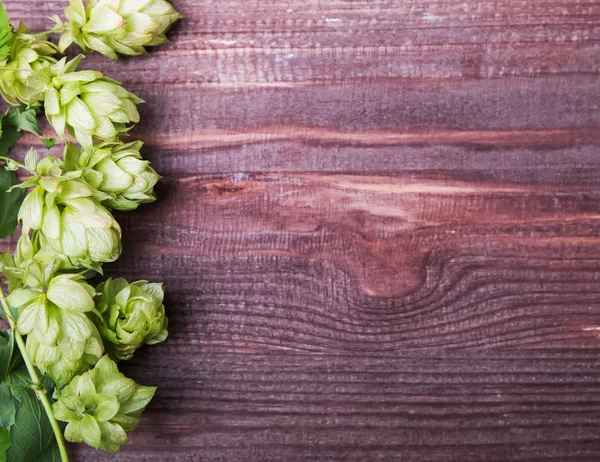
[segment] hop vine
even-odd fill
[[[65,441],[82,442],[102,451],[115,452],[128,441],[127,433],[135,429],[143,411],[154,395],[155,388],[139,385],[118,371],[118,362],[132,359],[137,349],[164,341],[168,335],[162,284],[145,281],[129,282],[122,278],[109,279],[94,287],[89,280],[102,275],[102,264],[115,261],[122,252],[122,231],[112,211],[130,211],[156,200],[154,188],[161,177],[141,155],[143,142],[122,139],[140,119],[137,106],[144,101],[114,80],[95,70],[80,70],[83,53],[70,60],[59,55],[71,46],[78,46],[84,53],[97,52],[117,61],[122,57],[146,54],[147,48],[167,43],[166,31],[182,16],[165,0],[71,0],[62,17],[53,16],[54,28],[34,35],[22,23],[15,29],[0,1],[0,95],[12,107],[0,120],[0,238],[13,234],[18,221],[22,224],[15,251],[0,253],[0,314],[11,328],[0,332],[0,397],[11,401],[0,419],[0,460],[26,461],[49,455],[68,461]],[[22,163],[7,156],[25,130],[38,135],[49,149],[56,138],[43,138],[37,124],[37,116],[44,116],[65,146],[62,156],[41,155],[32,147]],[[37,449],[21,441],[48,427],[55,439]],[[25,405],[43,408],[36,428],[25,428],[33,423],[25,418]]]

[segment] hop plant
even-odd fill
[[[42,69],[50,67],[58,61],[53,56],[59,51],[53,43],[43,40],[38,40],[34,35],[30,34],[27,28],[21,24],[8,43],[10,50],[9,56],[0,60],[0,94],[10,104],[16,106],[22,103],[32,106],[37,106],[40,102],[39,94],[28,83],[30,78]]]
[[[154,186],[160,177],[140,155],[141,142],[124,143],[120,140],[140,118],[137,106],[142,100],[102,73],[92,70],[78,71],[81,55],[72,60],[54,58],[56,53],[75,41],[86,50],[97,50],[116,60],[119,54],[143,54],[146,47],[166,42],[165,32],[180,16],[165,0],[86,0],[72,0],[66,11],[67,23],[56,17],[57,28],[34,36],[22,25],[15,31],[0,0],[0,94],[9,104],[22,107],[11,108],[2,120],[0,170],[0,231],[4,237],[17,228],[17,216],[23,227],[14,253],[0,252],[0,315],[9,323],[10,331],[0,333],[0,356],[8,362],[0,379],[6,381],[1,406],[4,410],[5,398],[17,408],[26,396],[32,403],[39,400],[46,416],[39,412],[28,415],[19,412],[6,422],[0,453],[15,461],[34,439],[44,443],[43,454],[69,462],[64,438],[115,453],[127,440],[127,433],[137,427],[141,414],[153,396],[156,388],[140,386],[120,373],[112,359],[130,359],[139,346],[161,342],[168,336],[162,285],[140,281],[130,284],[123,279],[109,280],[99,286],[99,294],[86,280],[102,271],[102,263],[114,261],[121,254],[121,230],[110,210],[132,210],[155,199]],[[41,160],[33,148],[22,163],[4,156],[26,130],[42,138],[36,117],[40,105],[56,134],[67,141],[62,159],[50,155]],[[45,40],[50,33],[63,33],[58,47]],[[19,185],[14,171],[25,169],[31,176]],[[16,187],[31,191],[22,203]],[[45,147],[51,148],[56,140],[42,137]],[[64,435],[56,419],[68,422]],[[47,391],[54,387],[54,407]],[[10,295],[5,297],[3,286],[7,282]],[[51,427],[54,439],[46,435]]]
[[[119,372],[115,363],[104,355],[93,369],[76,377],[60,392],[58,400],[52,405],[55,418],[68,424],[65,431],[66,440],[73,442],[84,442],[95,448],[110,452],[117,452],[122,444],[127,443],[128,438],[126,433],[135,429],[139,422],[141,414],[154,395],[156,388],[140,386]]]
[[[143,160],[140,151],[143,144],[140,140],[126,144],[121,142],[107,142],[96,145],[92,150],[80,152],[73,144],[68,143],[63,156],[67,170],[82,170],[84,179],[95,189],[112,196],[102,203],[109,208],[122,211],[134,210],[141,204],[153,202],[157,199],[153,188],[161,177],[150,166],[149,162]]]
[[[50,247],[39,233],[34,233],[32,238],[29,233],[23,233],[18,240],[14,256],[7,251],[0,253],[0,271],[6,276],[10,292],[25,287],[32,287],[43,288],[49,279],[49,275],[54,274],[77,271],[81,269],[77,263],[73,263],[68,257],[57,253]],[[90,270],[90,276],[95,274],[94,270]]]
[[[105,77],[99,71],[76,71],[83,54],[68,62],[65,57],[55,64],[34,75],[28,82],[31,87],[37,89],[33,98],[43,98],[46,116],[58,135],[65,138],[67,133],[72,134],[85,149],[92,149],[95,140],[113,141],[129,131],[131,123],[139,123],[140,117],[136,105],[144,102],[132,93],[124,89],[119,82]]]
[[[12,290],[8,298],[9,304],[19,311],[17,326],[19,333],[27,335],[26,351],[33,364],[51,377],[59,386],[69,382],[73,376],[86,370],[102,356],[104,350],[100,334],[87,314],[95,310],[93,298],[95,294],[94,288],[85,282],[85,278],[79,274],[59,274],[60,261],[51,261],[48,253],[42,250],[25,234],[20,237],[16,262],[3,260],[12,268],[3,268],[4,272],[13,279],[18,278],[21,283],[19,288]]]
[[[108,279],[97,288],[99,295],[96,300],[97,309],[102,315],[103,321],[99,327],[102,337],[109,342],[112,354],[118,359],[127,360],[132,358],[135,350],[144,344],[154,344],[164,341],[167,337],[168,320],[165,315],[165,311],[163,303],[164,294],[162,284],[150,283],[146,281],[140,281],[129,284],[125,279]]]
[[[168,42],[165,34],[172,24],[183,17],[166,0],[87,0],[85,7],[82,0],[71,0],[70,6],[65,9],[66,25],[58,18],[54,19],[63,31],[59,45],[61,52],[74,42],[85,51],[96,51],[114,60],[118,60],[118,53],[132,56],[144,54],[146,46],[156,46]]]
[[[54,249],[54,251],[93,269],[95,262],[111,262],[117,259],[121,252],[121,228],[110,213],[100,202],[111,197],[92,188],[81,178],[82,172],[64,173],[62,161],[49,155],[37,164],[34,171],[36,175],[23,184],[23,186],[35,186],[23,203],[19,212],[19,218],[27,229],[37,230],[42,240]]]

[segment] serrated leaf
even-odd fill
[[[13,125],[6,121],[6,117],[3,117],[1,120],[2,127],[0,141],[0,155],[6,156],[9,152],[16,144],[18,140],[22,137],[22,133]]]
[[[3,403],[0,407],[0,429],[9,430],[15,422],[15,417],[17,409],[14,402],[10,385],[7,383],[0,383],[0,403]]]
[[[57,445],[51,425],[41,403],[37,398],[33,390],[26,388],[13,388],[13,397],[18,403],[18,408],[15,419],[15,423],[10,429],[11,446],[6,453],[8,460],[15,461],[51,461],[60,460],[55,457]],[[12,385],[23,386],[26,381],[26,370],[16,370],[11,375]]]
[[[1,1],[0,4],[0,57],[8,57],[10,54],[9,42],[12,37],[13,33],[13,28],[10,23],[6,10]]]
[[[15,422],[15,417],[18,406],[13,397],[13,390],[8,382],[11,371],[21,364],[22,359],[11,331],[0,331],[0,403],[3,403],[0,407],[0,429],[9,429]]]
[[[33,107],[28,109],[23,106],[22,106],[9,109],[4,118],[4,122],[16,128],[17,130],[30,132],[38,136],[42,137],[42,134],[39,128],[36,111]]]
[[[16,188],[9,192],[8,191],[11,187],[19,183],[15,174],[6,170],[4,166],[0,166],[0,238],[7,237],[11,235],[16,230],[18,213],[22,202],[25,196],[25,191],[21,189]]]
[[[8,431],[4,429],[0,429],[0,462],[7,462],[7,457],[6,453],[8,449],[9,449],[11,445],[10,436]]]

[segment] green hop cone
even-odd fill
[[[29,83],[30,78],[42,69],[48,68],[58,61],[53,57],[58,51],[57,47],[50,42],[36,39],[34,35],[29,34],[27,29],[22,23],[9,41],[10,56],[0,60],[0,93],[9,104],[17,106],[23,103],[29,106],[37,106],[40,102],[39,94]]]
[[[59,45],[62,52],[75,41],[85,52],[96,51],[114,60],[118,60],[118,53],[133,56],[144,54],[146,46],[156,46],[168,42],[165,34],[172,24],[182,17],[166,0],[87,0],[86,5],[80,0],[71,0],[70,6],[65,9],[66,25],[59,19],[55,19],[63,31]]]
[[[9,291],[26,287],[31,287],[43,290],[49,280],[50,276],[59,272],[81,272],[81,266],[63,255],[57,254],[53,248],[48,245],[40,233],[35,232],[30,236],[29,230],[25,227],[17,243],[14,258],[9,251],[0,253],[0,270],[8,281]],[[86,273],[90,278],[100,271],[100,265],[92,271]]]
[[[163,304],[164,292],[161,284],[140,281],[130,284],[124,279],[109,279],[96,288],[100,295],[96,299],[97,310],[101,313],[103,321],[99,327],[102,337],[109,342],[111,352],[117,359],[124,360],[131,359],[136,349],[145,344],[154,344],[164,341],[167,337],[168,320],[165,315],[165,309]]]
[[[47,374],[60,386],[69,382],[74,376],[87,370],[103,355],[103,344],[98,330],[87,314],[94,311],[94,288],[85,282],[84,276],[73,274],[54,275],[52,267],[38,262],[35,258],[22,263],[23,278],[31,285],[13,290],[8,297],[9,304],[18,310],[17,329],[23,335],[27,335],[26,344],[26,351],[33,364],[39,368],[42,373]]]
[[[137,385],[133,380],[126,377],[118,371],[117,366],[108,356],[103,356],[93,369],[76,377],[61,391],[57,401],[52,405],[55,418],[68,424],[65,430],[65,438],[71,442],[84,442],[93,447],[108,452],[117,452],[123,444],[128,442],[127,432],[134,430],[139,423],[141,414],[154,395],[156,388]]]
[[[28,82],[31,87],[37,89],[34,98],[43,97],[46,116],[58,135],[65,138],[68,132],[86,149],[92,149],[95,139],[106,141],[114,141],[130,130],[131,124],[139,122],[140,118],[136,105],[144,101],[123,88],[120,83],[106,77],[98,71],[76,71],[83,54],[69,62],[64,58],[52,66],[38,73]]]
[[[153,188],[161,177],[150,166],[149,162],[143,160],[140,151],[144,143],[138,141],[130,143],[112,142],[107,142],[96,145],[92,150],[80,152],[75,146],[69,143],[65,150],[64,156],[66,168],[74,170],[83,170],[83,176],[90,186],[112,197],[102,203],[109,208],[122,211],[129,211],[134,210],[141,204],[153,202],[157,199]]]
[[[111,197],[92,188],[81,178],[82,172],[74,172],[64,173],[62,163],[59,159],[49,156],[38,163],[35,171],[36,175],[25,182],[23,186],[35,186],[25,199],[19,212],[19,218],[27,229],[37,230],[44,244],[51,246],[53,250],[84,266],[95,269],[94,263],[112,262],[117,259],[121,252],[121,228],[110,213],[100,202]]]

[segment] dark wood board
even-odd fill
[[[124,228],[124,257],[107,268],[107,274],[166,282],[171,335],[165,343],[142,351],[122,369],[142,383],[160,388],[130,443],[115,457],[81,447],[72,450],[75,461],[599,461],[600,452],[600,1],[592,0],[334,0],[172,0],[186,18],[171,33],[173,43],[121,64],[91,55],[85,64],[121,81],[147,102],[133,136],[146,142],[145,154],[163,176],[157,203],[118,217]],[[10,16],[39,31],[50,26],[47,17],[59,13],[65,1],[5,0]],[[27,138],[18,146],[20,156],[35,139]]]

